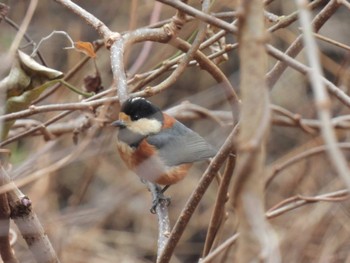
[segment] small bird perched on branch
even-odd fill
[[[184,125],[172,117],[163,112],[156,106],[146,99],[139,97],[129,99],[122,105],[118,120],[112,123],[112,126],[119,127],[117,147],[121,157],[129,169],[135,172],[141,179],[165,186],[159,194],[159,199],[164,199],[163,192],[172,184],[176,183],[185,177],[193,162],[207,159],[214,156],[217,152],[201,136]],[[153,207],[153,211],[160,200],[154,200]]]

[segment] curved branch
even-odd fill
[[[326,145],[321,145],[323,146],[314,147],[294,156],[287,160],[279,164],[275,164],[270,168],[271,172],[268,175],[266,179],[266,186],[264,187],[268,187],[271,182],[281,171],[294,164],[300,161],[318,154],[326,152],[328,149]],[[336,144],[338,147],[345,150],[350,150],[350,143],[344,142]]]

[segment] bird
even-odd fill
[[[218,152],[204,138],[171,116],[161,111],[161,109],[143,97],[134,97],[126,100],[121,106],[118,120],[114,121],[111,125],[118,128],[117,143],[117,147],[120,156],[128,168],[138,175],[140,178],[164,187],[159,193],[158,200],[153,200],[154,204],[152,208],[153,212],[159,201],[166,198],[162,195],[167,188],[183,179],[187,174],[193,163],[199,161],[208,159],[214,156]]]

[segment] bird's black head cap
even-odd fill
[[[141,97],[134,97],[136,98],[131,98],[124,102],[121,108],[121,112],[123,112],[129,116],[130,116],[131,120],[134,121],[142,118],[155,119],[159,120],[161,123],[163,120],[163,116],[161,111],[158,107],[154,105],[149,101]]]

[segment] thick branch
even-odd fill
[[[6,193],[8,199],[9,205],[11,212],[11,219],[13,219],[18,228],[37,262],[45,262],[49,263],[60,262],[39,220],[36,215],[32,210],[31,201],[24,195],[19,190],[10,180],[6,172],[2,166],[0,166],[0,178],[4,181],[6,185],[12,185],[13,188],[14,189]]]
[[[267,67],[267,57],[264,46],[266,39],[266,30],[264,26],[264,12],[262,0],[243,1],[241,8],[243,12],[239,22],[239,37],[241,73],[241,89],[242,105],[240,123],[240,128],[237,164],[234,176],[234,186],[232,189],[232,199],[237,215],[239,222],[238,230],[240,234],[236,257],[237,262],[245,263],[250,262],[260,261],[273,262],[269,260],[275,259],[274,263],[279,261],[278,252],[274,246],[274,240],[264,214],[264,181],[262,176],[265,171],[265,147],[266,139],[269,127],[270,117],[268,93],[267,87],[265,83],[265,74]]]

